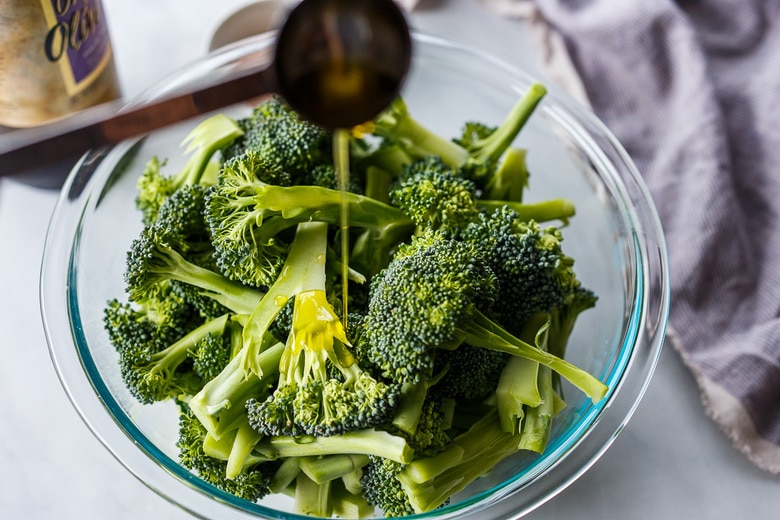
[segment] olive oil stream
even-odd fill
[[[298,81],[291,85],[291,91],[296,92],[303,88],[309,95],[295,97],[302,103],[306,103],[301,108],[307,113],[315,113],[332,122],[338,122],[333,133],[333,157],[341,194],[340,224],[343,325],[347,328],[349,263],[349,207],[347,199],[350,166],[349,161],[351,130],[380,113],[388,103],[380,101],[387,98],[387,92],[392,91],[392,77],[375,64],[359,62],[346,62],[343,52],[333,52],[334,59],[326,66],[303,75]]]
[[[350,131],[345,129],[335,129],[333,138],[334,165],[336,169],[341,197],[340,212],[340,238],[342,267],[341,271],[342,281],[342,319],[345,329],[347,328],[348,306],[349,255],[350,251],[349,230],[349,208],[347,197],[349,178],[349,151]]]

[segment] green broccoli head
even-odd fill
[[[382,511],[387,518],[396,518],[411,515],[415,512],[408,497],[397,476],[404,466],[398,462],[383,458],[372,456],[369,463],[363,469],[361,480],[363,494],[368,502]]]
[[[313,168],[319,165],[332,163],[332,133],[303,119],[285,103],[281,97],[275,96],[257,105],[251,115],[238,121],[245,134],[224,154],[229,158],[253,151],[263,156],[279,170],[288,172],[297,185],[299,179],[307,179]]]
[[[206,222],[204,213],[207,188],[201,185],[185,185],[173,193],[160,205],[155,225],[165,230],[168,243],[183,254],[187,258],[196,262],[198,258],[204,257],[208,258],[213,250],[211,244],[209,228]]]
[[[141,211],[144,225],[150,225],[157,220],[158,212],[164,201],[182,187],[198,184],[205,180],[204,176],[216,154],[228,147],[244,133],[235,120],[223,114],[217,114],[200,122],[183,140],[182,145],[190,156],[184,167],[173,175],[166,175],[161,171],[166,162],[154,156],[148,161],[142,174],[137,181],[136,207]]]
[[[490,269],[469,244],[447,238],[440,233],[427,232],[401,247],[386,269],[372,279],[366,325],[366,353],[371,362],[381,369],[384,376],[392,380],[401,382],[417,380],[422,373],[430,373],[433,367],[435,348],[452,348],[460,343],[456,333],[460,323],[466,321],[476,307],[488,308],[492,304],[498,289],[495,277]]]
[[[144,299],[134,303],[122,302],[115,298],[108,301],[104,309],[103,323],[111,344],[119,351],[132,349],[137,345],[148,345],[155,342],[154,350],[161,350],[200,324],[200,315],[188,302],[176,295],[169,285],[161,288],[155,297]]]
[[[563,252],[561,243],[563,239],[560,229],[552,226],[542,228],[536,221],[523,221],[513,209],[502,207],[493,212],[481,214],[479,219],[464,230],[464,238],[478,250],[498,279],[499,291],[492,313],[496,320],[513,333],[518,333],[527,319],[538,312],[549,312],[560,305],[579,283],[573,269],[573,259]]]
[[[263,287],[272,284],[284,263],[290,242],[279,234],[294,225],[283,220],[266,218],[264,209],[256,201],[257,192],[269,184],[288,185],[290,181],[287,173],[268,161],[267,157],[254,150],[226,161],[219,174],[217,182],[207,194],[205,213],[211,234],[215,261],[221,272],[230,278],[254,286]]]
[[[171,239],[171,232],[166,228],[156,223],[144,228],[139,235],[132,243],[127,255],[124,277],[127,291],[130,301],[138,302],[145,300],[159,298],[159,294],[174,280],[197,288],[200,293],[209,297],[236,313],[250,313],[256,306],[262,297],[262,293],[240,283],[233,281],[218,273],[190,262],[170,244],[177,242],[175,236]]]
[[[392,204],[404,211],[420,229],[431,229],[441,231],[450,236],[455,236],[471,222],[475,220],[479,211],[475,202],[476,196],[476,188],[473,182],[465,178],[457,171],[448,166],[439,156],[429,156],[405,167],[398,181],[391,189],[390,196]]]
[[[278,386],[271,397],[263,401],[254,400],[246,404],[253,429],[268,435],[299,436],[303,435],[328,436],[375,426],[386,422],[395,410],[398,392],[397,387],[378,381],[359,367],[352,353],[342,324],[327,301],[324,290],[299,292],[295,297],[291,331],[285,351],[280,362],[280,376]]]
[[[467,344],[462,344],[455,350],[443,350],[437,353],[436,360],[436,367],[446,367],[446,371],[441,379],[436,385],[436,392],[449,398],[460,399],[470,401],[483,399],[495,391],[501,372],[507,361],[508,357],[507,353],[472,346]]]
[[[399,209],[370,198],[349,192],[342,194],[337,190],[311,185],[286,186],[265,182],[263,172],[269,172],[265,159],[257,153],[248,152],[225,163],[217,182],[208,195],[206,213],[211,229],[216,258],[221,270],[229,277],[250,285],[269,286],[277,279],[288,252],[296,224],[312,221],[338,225],[341,221],[342,203],[346,203],[351,227],[371,233],[361,245],[365,250],[385,250],[393,247],[412,232],[414,225]]]

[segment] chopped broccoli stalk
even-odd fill
[[[405,101],[400,96],[382,113],[373,122],[373,128],[370,132],[387,140],[391,144],[399,147],[410,156],[416,159],[420,159],[429,156],[439,156],[447,164],[453,167],[461,167],[469,158],[468,150],[449,139],[443,137],[427,128],[411,114]]]
[[[293,512],[298,514],[322,518],[328,518],[332,516],[332,506],[330,498],[330,494],[331,482],[329,481],[319,484],[310,479],[303,471],[296,476]]]
[[[496,174],[501,157],[509,148],[541,100],[546,94],[546,88],[537,83],[532,85],[513,107],[499,127],[491,128],[482,123],[470,122],[466,124],[460,137],[454,140],[446,139],[423,125],[413,117],[403,99],[398,98],[381,114],[373,122],[374,126],[372,133],[401,148],[414,159],[421,159],[430,156],[439,156],[448,166],[465,170],[468,177],[476,181],[480,188],[489,183]],[[525,180],[520,177],[518,182],[524,184]]]
[[[570,218],[574,216],[576,212],[575,204],[569,199],[557,198],[534,202],[514,202],[503,200],[496,200],[480,199],[476,201],[477,206],[488,212],[492,212],[505,207],[515,211],[519,220],[524,221],[548,222],[555,220],[559,220],[566,226]]]
[[[475,346],[495,350],[534,361],[552,369],[582,391],[595,403],[599,401],[605,396],[608,389],[606,385],[587,372],[563,359],[541,350],[511,335],[479,311],[475,311],[472,316],[473,321],[466,324],[458,332],[464,341]]]
[[[280,459],[288,457],[299,457],[333,455],[339,454],[372,455],[396,461],[404,464],[410,462],[413,456],[413,450],[403,437],[391,434],[385,431],[373,429],[351,431],[337,435],[319,437],[311,436],[293,437],[283,436],[263,438],[256,446],[256,450],[269,459]]]
[[[464,167],[470,170],[470,175],[482,185],[489,183],[495,173],[498,161],[511,145],[536,108],[547,92],[545,87],[540,84],[536,83],[531,85],[527,91],[515,104],[499,126],[488,130],[483,123],[467,123],[464,128],[463,135],[456,141],[468,151],[469,158]]]
[[[333,515],[339,518],[351,519],[368,518],[374,514],[374,509],[362,495],[360,491],[354,492],[349,489],[343,480],[331,482],[331,495],[330,497]]]
[[[369,461],[368,455],[364,454],[340,454],[338,455],[330,455],[315,457],[302,457],[300,460],[300,469],[305,473],[315,482],[319,484],[328,481],[339,479],[348,474],[352,473],[366,465]]]
[[[401,389],[400,401],[393,417],[392,422],[393,426],[408,434],[413,434],[417,429],[430,388],[434,387],[447,373],[446,368],[435,376],[431,377],[424,376],[415,382],[408,381],[402,384]]]
[[[538,383],[541,399],[537,406],[527,406],[518,448],[533,451],[540,454],[544,452],[551,434],[552,420],[556,413],[554,392],[552,382],[552,372],[548,367],[540,366],[538,376]]]
[[[523,357],[512,356],[507,363],[501,373],[495,395],[502,427],[506,433],[517,433],[521,431],[527,408],[540,406],[543,399],[539,386],[540,370],[540,364]],[[539,313],[528,321],[519,337],[534,345],[541,350],[546,349],[549,327],[549,314]],[[544,397],[551,398],[551,394]]]
[[[499,462],[517,452],[518,437],[502,431],[495,409],[466,432],[453,439],[449,446],[443,451],[430,457],[419,458],[407,465],[398,473],[397,477],[415,512],[420,513],[430,511],[444,504],[449,497],[461,490],[476,479],[482,476]]]
[[[283,493],[293,485],[298,475],[301,471],[300,462],[303,459],[300,457],[287,457],[282,460],[272,477],[269,486],[271,493]]]
[[[243,358],[236,354],[224,369],[215,377],[207,382],[188,402],[192,412],[201,422],[208,433],[218,438],[233,430],[247,419],[244,408],[246,402],[252,398],[263,398],[269,394],[268,386],[278,378],[278,365],[285,347],[282,343],[275,342],[262,350],[255,361],[257,372],[248,370],[244,366]]]

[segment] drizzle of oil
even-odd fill
[[[345,129],[335,129],[333,136],[333,143],[334,163],[339,181],[340,199],[340,231],[342,267],[341,271],[342,281],[342,318],[343,326],[347,329],[348,303],[349,251],[350,246],[349,239],[349,208],[347,198],[347,194],[349,179],[349,153],[350,131]]]

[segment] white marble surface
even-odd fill
[[[3,404],[0,413],[0,519],[187,519],[192,517],[145,487],[118,463],[84,425],[63,392],[49,358],[38,309],[38,273],[48,219],[56,199],[56,192],[33,188],[10,179],[0,179],[0,234],[2,241],[0,280],[0,335],[4,360],[0,364],[0,394]],[[768,519],[780,517],[780,479],[755,469],[704,414],[692,377],[673,350],[666,348],[646,395],[637,412],[605,456],[569,488],[529,516],[534,519]],[[193,1],[103,0],[111,27],[124,92],[132,96],[179,67],[202,56],[219,21],[248,0]],[[498,19],[473,0],[424,0],[412,19],[416,27],[481,47],[529,69],[536,70],[535,52],[520,23]]]

